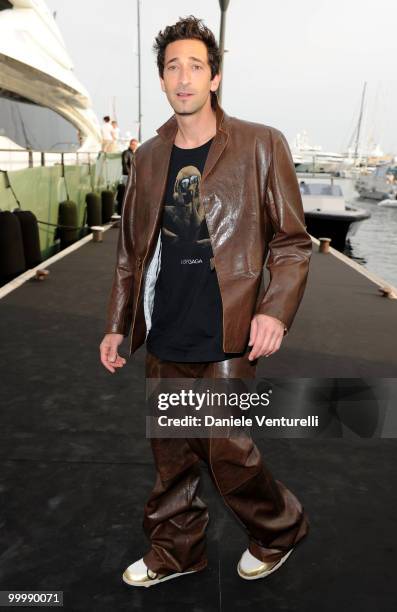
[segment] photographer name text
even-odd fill
[[[264,415],[255,415],[254,419],[245,416],[237,417],[230,416],[225,418],[218,418],[211,415],[206,415],[202,417],[187,415],[179,418],[162,415],[157,418],[158,425],[162,427],[199,427],[203,426],[212,427],[251,427],[254,422],[261,427],[318,427],[318,421],[319,417],[316,415],[310,415],[305,418],[292,418],[284,417],[271,418]]]

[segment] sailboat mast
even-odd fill
[[[357,126],[356,135],[355,150],[354,154],[355,162],[355,166],[357,163],[358,151],[360,138],[361,126],[363,113],[365,96],[366,88],[367,83],[365,81],[364,84],[361,101],[360,112]]]

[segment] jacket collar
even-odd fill
[[[160,137],[165,141],[174,142],[178,127],[175,113],[162,125],[156,130]],[[219,105],[217,97],[215,95],[216,104],[215,108],[216,118],[216,122],[217,136],[219,132],[223,132],[227,133],[227,124],[229,117],[225,112],[221,106]]]
[[[216,119],[216,133],[209,150],[201,179],[201,183],[212,170],[213,170],[224,150],[227,144],[229,137],[228,123],[229,117],[221,107],[218,102],[215,96],[216,103],[215,107]],[[156,130],[160,138],[158,145],[154,150],[153,157],[153,169],[162,172],[166,177],[169,159],[178,127],[175,113],[171,118],[166,121],[161,127]]]

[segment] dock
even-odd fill
[[[145,395],[144,370],[145,347],[141,347],[114,376],[99,363],[99,346],[105,330],[105,315],[116,258],[117,228],[106,230],[101,243],[85,240],[82,246],[50,264],[50,275],[43,281],[30,279],[0,299],[2,338],[0,349],[2,363],[0,448],[2,507],[2,528],[0,534],[0,582],[3,589],[63,590],[65,611],[169,610],[169,600],[178,602],[174,609],[211,612],[234,610],[256,609],[319,611],[318,602],[322,602],[321,612],[333,612],[341,606],[340,594],[345,591],[351,611],[372,612],[377,600],[383,611],[395,609],[394,571],[397,555],[390,539],[395,530],[396,490],[390,484],[397,481],[396,442],[391,439],[364,438],[358,434],[307,439],[271,439],[258,441],[265,461],[275,476],[296,493],[306,508],[312,527],[308,537],[280,570],[267,579],[244,583],[235,572],[237,563],[247,543],[243,532],[213,487],[205,463],[202,467],[202,497],[209,505],[208,549],[209,566],[203,571],[150,589],[129,588],[120,581],[123,569],[146,553],[148,544],[141,527],[144,504],[152,488],[155,476],[149,442],[146,438],[144,413]],[[307,289],[295,320],[278,353],[259,362],[258,377],[363,380],[397,378],[397,353],[394,342],[397,301],[380,296],[379,285],[334,254],[320,254],[315,242]],[[127,356],[128,340],[121,346],[120,353]]]

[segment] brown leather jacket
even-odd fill
[[[305,289],[312,246],[311,238],[306,229],[301,196],[292,158],[285,136],[278,129],[228,116],[217,103],[216,110],[217,131],[209,150],[200,185],[200,197],[204,207],[223,306],[223,351],[228,352],[243,352],[249,338],[251,321],[254,314],[261,313],[276,317],[284,323],[287,331],[291,326]],[[126,188],[117,249],[117,258],[107,314],[106,333],[120,333],[127,337],[132,326],[129,356],[146,341],[147,331],[143,301],[146,268],[153,255],[159,237],[162,205],[165,190],[170,156],[177,129],[176,117],[174,115],[157,130],[158,135],[144,142],[137,150]],[[265,262],[270,274],[270,283],[265,287],[263,269]]]

